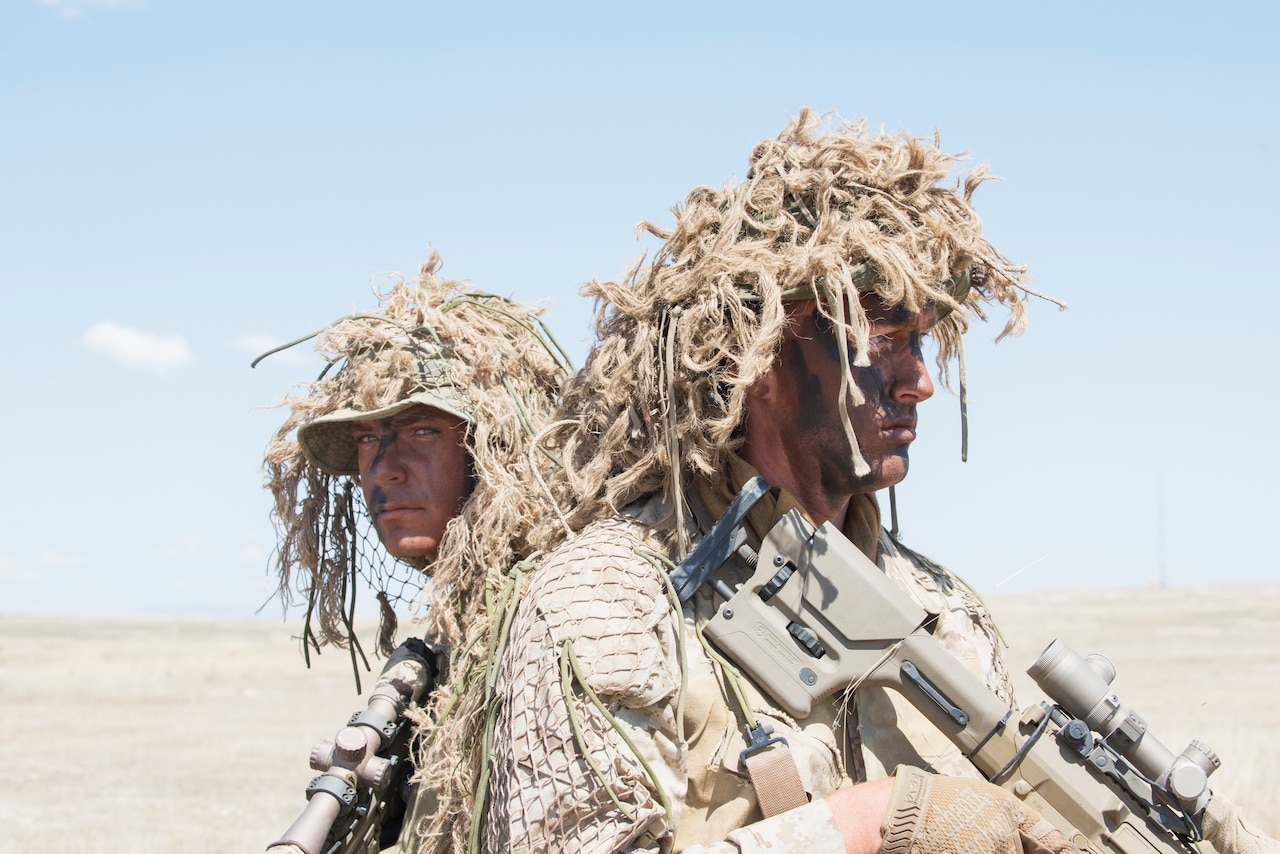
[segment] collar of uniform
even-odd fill
[[[729,455],[729,463],[715,478],[699,478],[696,484],[698,495],[714,520],[719,518],[744,484],[759,473],[751,464],[736,455]],[[872,560],[876,559],[880,527],[880,510],[874,494],[859,494],[852,497],[843,534]],[[755,504],[746,517],[749,544],[755,549],[759,548],[764,536],[783,515],[794,508],[809,518],[804,509],[789,492],[775,487]]]

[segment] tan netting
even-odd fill
[[[676,699],[680,690],[678,652],[682,622],[672,609],[659,568],[638,557],[635,549],[645,545],[636,527],[605,523],[591,527],[568,548],[551,556],[533,580],[515,624],[500,675],[502,705],[498,708],[493,748],[494,764],[482,849],[489,852],[612,851],[653,845],[675,821],[654,793],[678,791],[679,781],[662,774],[681,754],[683,740],[676,735]],[[610,717],[628,720],[635,739],[626,745]],[[643,710],[655,726],[638,726],[629,709]]]
[[[263,470],[276,502],[272,515],[281,539],[277,554],[281,599],[287,604],[301,596],[309,605],[305,645],[358,645],[349,625],[358,575],[365,574],[388,599],[407,595],[388,566],[392,561],[370,533],[359,488],[351,478],[328,475],[304,455],[295,436],[299,427],[341,409],[374,410],[421,392],[423,353],[431,353],[433,371],[444,364],[470,418],[466,444],[476,477],[474,491],[447,527],[436,562],[412,568],[419,578],[429,578],[416,604],[426,638],[450,650],[450,667],[444,682],[423,709],[413,712],[422,722],[415,780],[437,791],[441,807],[419,831],[447,849],[455,833],[465,842],[466,822],[456,828],[454,818],[469,815],[479,761],[486,688],[484,678],[512,564],[534,551],[529,536],[533,522],[549,512],[547,492],[541,485],[556,459],[534,439],[550,420],[568,364],[537,318],[540,310],[438,278],[440,258],[434,252],[415,278],[395,281],[379,298],[378,310],[344,318],[316,336],[316,348],[329,364],[319,378],[283,402],[290,411],[267,449]]]

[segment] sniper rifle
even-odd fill
[[[724,515],[670,577],[682,602],[707,582],[725,601],[704,627],[704,635],[796,718],[808,717],[813,703],[856,685],[879,686],[897,691],[930,720],[989,781],[1011,791],[1083,851],[1098,854],[1191,854],[1202,837],[1200,820],[1212,794],[1206,780],[1220,763],[1213,751],[1197,740],[1176,756],[1149,731],[1146,722],[1109,688],[1116,669],[1103,656],[1082,657],[1056,639],[1027,671],[1050,699],[1029,707],[1018,717],[930,635],[928,616],[829,522],[816,529],[798,510],[785,514],[764,539],[758,554],[745,545],[744,516],[768,485],[758,477],[749,482]],[[737,551],[755,570],[735,591],[713,575]]]
[[[282,837],[267,848],[267,854],[349,854],[379,851],[395,843],[405,802],[397,790],[406,777],[413,724],[403,715],[405,709],[431,691],[440,671],[440,653],[413,637],[394,650],[378,682],[370,692],[366,710],[355,713],[332,741],[322,740],[312,748],[310,766],[321,773],[306,788],[307,805]]]

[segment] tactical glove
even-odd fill
[[[930,774],[915,768],[902,766],[897,769],[889,807],[882,824],[882,844],[880,854],[1055,854],[1079,854],[1079,850],[1036,813],[1007,791],[986,782]]]
[[[1204,839],[1212,844],[1219,854],[1280,854],[1280,843],[1262,834],[1256,827],[1245,821],[1238,808],[1219,793],[1215,792],[1206,807],[1202,819],[1202,828]]]

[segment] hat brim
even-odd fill
[[[299,444],[307,460],[329,474],[339,476],[359,474],[357,448],[349,427],[352,422],[378,420],[390,417],[416,405],[425,405],[458,417],[462,421],[470,422],[471,418],[460,396],[439,388],[417,393],[388,406],[373,410],[340,409],[317,418],[299,428],[297,434]]]

